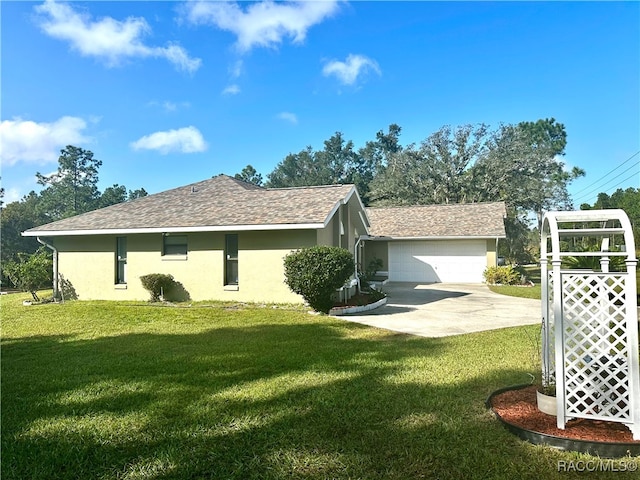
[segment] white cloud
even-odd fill
[[[322,71],[324,76],[329,76],[333,75],[337,77],[340,82],[346,85],[353,85],[357,80],[360,75],[366,72],[372,71],[380,76],[381,72],[377,62],[365,56],[349,54],[344,62],[333,60],[325,64]]]
[[[267,0],[257,3],[252,3],[244,10],[235,2],[221,2],[197,1],[186,3],[185,14],[187,20],[195,24],[208,24],[223,30],[229,31],[237,36],[236,46],[242,52],[246,52],[256,46],[265,47],[275,47],[283,42],[284,37],[291,38],[294,43],[301,43],[305,39],[308,29],[326,19],[338,10],[339,4],[337,0],[310,1],[300,1],[283,3]]]
[[[240,58],[240,60],[237,60],[234,64],[229,67],[229,72],[232,78],[238,78],[242,74],[243,68],[243,62]]]
[[[40,164],[57,161],[60,149],[71,144],[77,145],[91,140],[81,132],[86,128],[86,122],[81,118],[69,116],[65,116],[51,123],[39,123],[32,121],[25,121],[19,118],[11,120],[5,120],[0,123],[0,158],[4,166],[10,166],[20,162]]]
[[[154,100],[149,102],[148,102],[147,106],[152,107],[160,107],[167,112],[174,112],[181,108],[188,108],[191,106],[190,102],[185,101],[179,102],[174,102],[166,100],[167,101],[159,102]]]
[[[287,112],[282,112],[277,115],[277,118],[291,123],[293,124],[297,124],[298,120],[297,116],[293,113]]]
[[[4,197],[2,201],[6,204],[7,204],[18,201],[22,199],[24,195],[20,193],[20,191],[16,188],[7,188],[4,193]]]
[[[241,92],[239,85],[233,84],[228,86],[222,91],[222,94],[227,95],[235,95]]]
[[[191,73],[195,72],[201,65],[201,60],[197,58],[191,58],[185,49],[175,44],[169,44],[164,47],[154,47],[146,45],[142,42],[142,37],[146,34],[150,33],[151,29],[144,18],[136,17],[129,17],[123,21],[119,21],[107,16],[94,22],[88,14],[78,12],[74,10],[67,4],[58,3],[52,0],[48,0],[43,4],[34,8],[41,16],[39,20],[41,29],[52,37],[68,41],[75,50],[79,51],[81,55],[99,58],[105,61],[108,66],[118,66],[124,59],[154,57],[164,58],[173,64],[177,69]]]
[[[129,145],[135,150],[139,150],[143,149],[150,150],[157,150],[163,155],[176,152],[181,153],[193,153],[202,152],[206,150],[208,146],[199,130],[192,126],[183,128],[157,132],[144,136]]]

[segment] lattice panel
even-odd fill
[[[563,309],[564,383],[566,416],[619,421],[632,421],[631,390],[629,383],[629,367],[630,355],[625,316],[625,273],[568,273],[562,272]]]

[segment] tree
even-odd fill
[[[267,186],[273,188],[279,188],[305,186],[322,185],[326,178],[326,176],[322,170],[322,165],[319,165],[315,162],[313,148],[310,146],[296,154],[289,153],[276,167],[272,172],[267,175]]]
[[[596,202],[592,205],[584,203],[580,207],[581,210],[603,209],[621,209],[625,211],[632,225],[636,249],[640,249],[640,188],[628,188],[624,190],[619,188],[613,194],[609,195],[603,192],[598,194]]]
[[[536,214],[539,228],[544,212],[553,209],[571,209],[571,201],[567,188],[572,181],[583,175],[584,171],[576,167],[569,171],[565,170],[565,165],[561,160],[566,143],[566,135],[564,125],[556,123],[553,118],[534,122],[522,122],[517,125],[502,125],[493,136],[486,155],[474,166],[472,174],[473,179],[474,201],[490,201],[503,200],[519,215],[527,216],[529,212]]]
[[[3,268],[11,282],[19,289],[26,292],[30,292],[35,302],[40,300],[37,294],[37,290],[52,285],[52,259],[50,254],[42,247],[32,255],[20,254],[18,261],[13,261],[6,264]]]
[[[132,190],[134,191],[130,190],[128,192],[128,199],[126,200],[131,201],[140,198],[145,197],[148,195],[147,191],[143,188],[138,188],[140,189]]]
[[[114,185],[105,189],[99,197],[97,201],[97,208],[103,208],[112,205],[129,201],[149,195],[143,188],[134,191],[130,190],[127,192],[126,186],[115,184]]]
[[[38,196],[33,190],[20,201],[12,202],[3,206],[0,210],[0,261],[3,266],[12,261],[18,261],[18,253],[30,254],[34,253],[40,245],[34,237],[22,237],[21,232],[34,227],[46,223],[50,220],[40,212]]]
[[[367,141],[364,147],[359,149],[352,176],[352,180],[358,190],[365,205],[369,204],[371,183],[384,166],[388,164],[392,155],[398,154],[403,148],[399,142],[401,127],[396,124],[390,124],[386,134],[381,130],[377,132],[375,141]]]
[[[333,305],[333,296],[338,288],[342,287],[354,271],[354,256],[347,250],[339,247],[327,246],[315,246],[302,249],[287,255],[284,260],[285,272],[285,281],[292,291],[302,296],[314,310],[327,314]]]
[[[114,185],[105,189],[99,197],[97,201],[97,208],[101,208],[120,203],[127,201],[127,191],[125,187],[121,185],[115,184]]]
[[[324,150],[314,152],[311,145],[297,154],[289,154],[268,176],[268,186],[277,188],[303,186],[326,185],[352,183],[358,161],[353,142],[345,140],[341,132],[336,132],[333,136],[324,142]]]
[[[389,156],[387,163],[371,183],[371,198],[376,204],[383,205],[457,203],[469,201],[471,192],[470,169],[487,152],[488,128],[484,123],[475,126],[465,125],[454,128],[444,126],[424,140],[419,147],[412,145]]]
[[[367,142],[364,147],[356,150],[353,141],[345,139],[341,132],[336,132],[332,137],[324,141],[324,150],[316,151],[310,146],[295,154],[291,153],[284,158],[268,176],[267,186],[276,188],[289,187],[340,184],[355,184],[364,203],[368,204],[370,184],[378,173],[382,165],[388,161],[389,156],[402,150],[399,140],[401,128],[395,124],[390,124],[387,134],[381,130],[376,135],[376,140]]]
[[[58,161],[59,165],[56,173],[50,175],[36,174],[38,184],[45,186],[40,195],[40,207],[45,214],[53,220],[65,218],[89,211],[99,207],[100,194],[97,187],[98,179],[98,171],[103,162],[95,159],[91,151],[70,145],[62,150]]]
[[[239,173],[235,174],[234,178],[259,186],[261,186],[263,182],[262,175],[257,172],[253,166],[249,164]]]

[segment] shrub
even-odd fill
[[[485,282],[489,284],[514,285],[520,284],[522,275],[518,270],[511,265],[506,266],[488,267],[483,273],[483,277],[485,278]]]
[[[333,296],[336,290],[344,285],[354,270],[354,256],[347,250],[339,247],[323,246],[315,246],[296,251],[286,256],[284,260],[285,272],[285,282],[293,292],[302,296],[314,310],[321,312],[328,313],[333,305]]]
[[[53,280],[52,269],[53,271],[53,262],[50,254],[42,247],[33,254],[29,255],[19,252],[19,262],[8,262],[3,268],[4,272],[16,288],[26,292],[30,292],[35,302],[40,300],[36,293],[38,289],[50,286]]]
[[[166,297],[167,295],[172,289],[176,283],[172,275],[155,273],[157,274],[150,274],[139,277],[143,286],[151,295],[150,301],[159,301],[162,297]]]
[[[368,290],[372,290],[371,283],[375,277],[377,272],[383,268],[383,261],[375,256],[367,265],[364,271],[360,271],[360,281]]]

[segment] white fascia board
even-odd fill
[[[368,234],[371,223],[366,213],[366,208],[362,202],[362,201],[355,186],[353,186],[345,197],[341,200],[337,202],[327,216],[324,223],[325,228],[329,223],[338,209],[342,204],[347,205],[353,195],[355,194],[360,208],[358,211],[359,217],[367,234]]]
[[[506,236],[501,236],[423,236],[413,237],[381,236],[369,236],[363,239],[374,241],[392,241],[415,240],[489,240],[499,238],[506,238]]]
[[[343,200],[338,200],[335,204],[329,213],[326,217],[324,223],[319,227],[317,228],[323,228],[327,227],[334,215],[343,203]]]
[[[259,231],[288,230],[317,229],[325,227],[322,223],[309,223],[305,224],[274,224],[252,225],[233,225],[211,226],[171,227],[136,228],[126,229],[104,229],[82,230],[65,230],[49,231],[39,230],[22,232],[22,236],[29,237],[78,236],[91,235],[123,235],[153,233],[187,233],[208,232],[231,231]]]
[[[358,212],[360,220],[364,226],[367,237],[369,232],[370,222],[364,210],[359,210]]]

